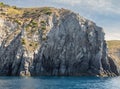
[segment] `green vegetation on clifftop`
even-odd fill
[[[120,48],[120,40],[110,40],[112,41],[107,41],[107,44],[109,49],[116,48]]]

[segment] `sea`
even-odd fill
[[[34,77],[2,77],[4,76],[0,77],[0,89],[120,89],[120,77],[104,77],[106,78],[100,77],[56,77],[50,76]]]

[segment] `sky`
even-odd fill
[[[107,40],[120,40],[120,0],[0,0],[0,2],[3,2],[7,4],[16,6],[21,7],[38,7],[47,6],[60,8],[64,8],[69,9],[77,13],[78,13],[82,16],[88,19],[93,21],[99,26],[103,28],[105,33],[106,33],[105,38]]]

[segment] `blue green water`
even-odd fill
[[[0,89],[120,89],[120,77],[106,78],[90,77],[0,77]]]

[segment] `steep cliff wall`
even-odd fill
[[[2,10],[0,17],[0,71],[0,75],[19,75],[24,76],[24,75],[28,76],[33,75],[31,76],[38,75],[73,75],[71,76],[77,75],[75,76],[87,75],[110,76],[119,75],[117,68],[113,60],[109,58],[107,52],[106,43],[104,39],[104,35],[105,35],[102,28],[97,26],[94,22],[88,20],[71,11],[63,9],[47,8],[49,7],[39,8],[29,9],[11,8],[5,7]],[[11,10],[15,12],[16,13],[10,13]]]

